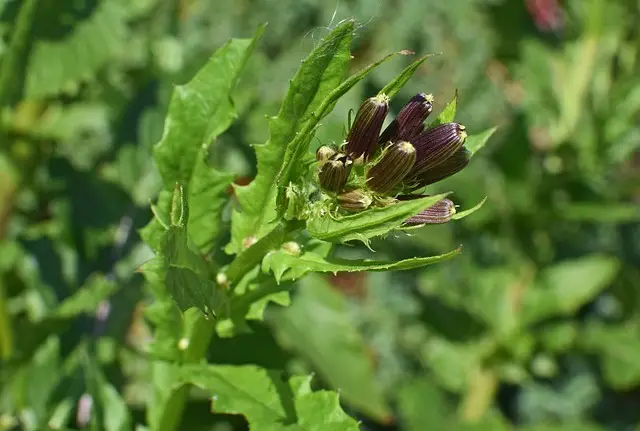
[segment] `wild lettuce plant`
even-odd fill
[[[261,319],[267,302],[289,305],[290,282],[313,272],[406,270],[421,267],[454,257],[461,249],[437,256],[420,256],[399,261],[349,260],[331,256],[335,245],[356,241],[369,245],[372,238],[463,218],[481,206],[458,212],[448,193],[424,194],[424,188],[461,171],[492,134],[493,129],[475,135],[455,121],[456,98],[430,123],[425,123],[433,108],[433,96],[421,93],[412,98],[384,130],[390,102],[429,56],[419,58],[360,106],[345,138],[335,137],[342,144],[322,146],[315,155],[309,151],[310,141],[340,98],[382,63],[410,52],[402,51],[387,56],[347,78],[354,21],[342,22],[322,40],[298,68],[277,115],[269,119],[269,141],[256,147],[257,175],[247,186],[236,185],[233,174],[216,170],[209,165],[208,149],[236,118],[232,96],[245,64],[264,30],[260,27],[252,40],[234,39],[218,50],[190,82],[174,87],[161,141],[154,147],[154,158],[163,180],[163,190],[153,208],[154,218],[141,234],[156,256],[141,268],[155,298],[147,313],[156,330],[149,352],[153,360],[153,396],[148,405],[149,426],[153,429],[173,429],[179,421],[190,384],[200,387],[211,395],[214,412],[243,413],[253,429],[299,429],[309,425],[348,430],[358,429],[358,423],[340,410],[336,393],[310,390],[310,376],[295,376],[287,380],[274,379],[274,371],[251,365],[213,365],[202,362],[213,335],[230,338],[246,329],[246,319]],[[224,227],[230,187],[234,188],[229,228]],[[220,253],[222,248],[231,261]]]

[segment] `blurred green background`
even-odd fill
[[[372,242],[377,257],[398,259],[442,253],[463,244],[463,255],[420,271],[308,277],[295,286],[292,307],[263,322],[251,322],[252,333],[211,344],[210,362],[251,363],[300,371],[316,370],[326,386],[332,388],[341,368],[374,370],[341,396],[345,408],[369,430],[640,430],[640,25],[639,0],[102,0],[0,0],[0,429],[39,429],[82,425],[82,395],[90,381],[107,379],[124,400],[136,423],[143,422],[149,379],[146,359],[139,351],[151,335],[141,313],[147,297],[143,279],[135,270],[153,255],[136,232],[151,219],[149,205],[162,186],[149,151],[160,138],[172,85],[188,81],[214,51],[231,37],[250,37],[261,22],[269,24],[241,80],[235,98],[240,118],[213,146],[213,165],[236,174],[241,185],[255,176],[255,156],[251,146],[267,140],[267,115],[274,115],[299,63],[340,20],[352,17],[358,21],[352,72],[391,52],[409,48],[417,54],[443,53],[427,61],[391,105],[394,113],[416,92],[434,93],[439,111],[458,90],[458,119],[473,134],[497,125],[498,131],[465,171],[437,185],[439,191],[453,190],[455,202],[466,208],[489,196],[483,208],[466,219]],[[317,133],[314,145],[342,141],[349,111],[380,89],[411,60],[411,56],[384,64],[341,100]],[[243,418],[210,414],[206,399],[193,395],[182,430],[246,430]],[[108,291],[111,299],[72,310],[58,306],[81,289]],[[340,347],[344,333],[366,346],[367,356],[351,356]],[[79,357],[89,351],[97,359],[103,376],[91,380]],[[317,311],[337,301],[341,306],[328,321]],[[346,246],[337,252],[357,258],[368,250]],[[286,328],[303,329],[303,339]],[[391,408],[378,407],[380,398]]]

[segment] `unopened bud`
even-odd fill
[[[361,190],[352,190],[347,192],[343,193],[338,196],[338,202],[341,207],[345,210],[355,212],[364,210],[368,208],[372,203],[372,197],[368,194]]]
[[[462,147],[451,156],[439,164],[422,172],[418,177],[411,179],[415,181],[412,187],[419,188],[435,183],[451,176],[463,170],[469,163],[472,153],[464,147]]]
[[[347,183],[353,162],[349,156],[339,153],[334,155],[321,166],[319,176],[320,185],[327,191],[336,192],[340,192]]]
[[[456,123],[445,123],[424,131],[417,136],[412,142],[417,151],[417,160],[411,174],[412,177],[417,176],[443,162],[454,154],[462,147],[467,136],[464,125]]]
[[[378,142],[382,145],[399,140],[410,140],[422,132],[424,126],[423,124],[433,109],[434,97],[430,94],[418,93],[403,107],[394,120],[384,131],[380,137]]]
[[[391,192],[403,180],[413,167],[416,160],[416,150],[411,143],[404,141],[400,141],[387,148],[380,159],[367,173],[367,185],[371,190],[382,194]]]
[[[382,94],[377,96],[369,98],[362,103],[347,137],[346,152],[355,160],[362,156],[366,160],[374,153],[376,144],[383,124],[389,108],[389,99],[387,95]]]
[[[282,249],[288,253],[295,256],[299,256],[301,253],[301,248],[300,246],[297,242],[293,241],[288,241],[290,242],[286,242],[282,245]]]
[[[451,220],[451,219],[456,212],[455,205],[450,199],[443,199],[432,206],[425,209],[415,216],[411,217],[405,221],[405,225],[437,224],[445,223]]]
[[[329,146],[326,145],[319,147],[316,153],[316,157],[317,161],[322,162],[324,162],[337,153],[337,151],[333,148]]]

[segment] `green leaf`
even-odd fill
[[[265,272],[273,271],[276,281],[279,283],[285,271],[292,268],[294,273],[293,279],[300,278],[302,272],[330,272],[334,273],[341,272],[370,271],[407,270],[418,268],[445,260],[453,257],[459,253],[461,249],[457,249],[442,255],[426,257],[419,257],[397,261],[384,262],[367,259],[352,260],[332,257],[327,259],[310,251],[298,257],[284,251],[275,251],[268,254],[263,260],[262,269]]]
[[[345,242],[353,240],[358,240],[367,243],[370,238],[383,235],[401,226],[406,219],[433,205],[448,195],[441,194],[413,200],[401,201],[387,207],[370,209],[357,214],[336,218],[329,215],[309,219],[307,223],[307,229],[310,235],[318,239],[331,242]]]
[[[211,251],[222,231],[223,226],[221,216],[228,201],[227,189],[234,179],[234,175],[217,171],[206,164],[204,151],[202,151],[196,162],[191,182],[188,190],[189,212],[188,233],[193,242],[202,254],[207,254]]]
[[[199,152],[229,127],[237,115],[231,99],[231,95],[240,74],[264,28],[262,25],[256,32],[253,39],[233,39],[216,51],[202,69],[186,84],[176,86],[173,91],[162,138],[154,148],[154,156],[166,188],[173,189],[175,183],[189,184],[196,164]]]
[[[619,326],[607,325],[600,323],[589,325],[580,339],[581,344],[588,349],[599,354],[602,368],[605,379],[614,389],[621,391],[630,390],[640,384],[640,363],[638,359],[640,352],[640,340],[638,336],[638,323],[633,321]]]
[[[429,127],[434,127],[441,124],[449,123],[454,121],[456,112],[457,104],[458,92],[456,91],[454,96],[452,100],[447,104],[443,110],[435,120],[431,123]]]
[[[101,275],[95,275],[90,278],[75,294],[65,300],[55,309],[50,317],[65,319],[71,318],[83,313],[94,313],[102,301],[107,299],[118,290],[119,286],[114,280],[108,279]]]
[[[173,194],[173,190],[166,189],[161,191],[158,197],[156,204],[151,206],[154,214],[154,216],[148,224],[139,231],[142,238],[153,250],[157,252],[161,246],[162,239],[170,222],[170,216],[171,202]]]
[[[318,371],[323,378],[335,389],[339,389],[348,403],[378,420],[386,420],[391,413],[376,381],[372,363],[367,352],[367,348],[350,318],[347,300],[340,293],[331,289],[323,279],[318,276],[309,276],[304,278],[292,305],[288,308],[275,311],[267,319],[274,328],[278,339],[282,345],[303,355]]]
[[[432,57],[437,54],[429,54],[422,57],[415,61],[403,70],[381,90],[379,91],[378,95],[384,94],[388,96],[389,98],[393,98],[405,85],[414,74],[417,70],[428,58]]]
[[[401,387],[398,393],[398,405],[400,414],[407,431],[423,431],[426,429],[442,430],[451,429],[451,424],[452,414],[451,407],[435,383],[424,377],[408,382]]]
[[[232,240],[225,250],[229,253],[237,253],[243,248],[242,243],[245,238],[252,237],[258,239],[268,232],[276,215],[275,200],[277,192],[277,177],[287,162],[286,155],[291,142],[295,139],[302,139],[300,131],[305,123],[310,119],[323,100],[342,80],[347,71],[350,54],[349,49],[355,22],[349,20],[340,25],[327,36],[323,40],[303,62],[290,83],[289,89],[277,116],[270,119],[269,127],[270,137],[266,144],[255,147],[258,164],[258,174],[249,186],[236,187],[236,196],[241,207],[232,214]]]
[[[468,216],[476,211],[481,208],[488,198],[486,196],[484,199],[473,207],[469,209],[459,212],[455,212],[457,213],[452,216],[452,220],[458,220]]]
[[[476,152],[483,148],[491,136],[497,131],[498,127],[496,126],[485,131],[474,135],[468,136],[465,142],[465,147],[475,156]]]
[[[620,265],[616,258],[597,255],[593,255],[574,260],[560,263],[544,271],[535,287],[527,290],[522,307],[522,317],[525,322],[531,323],[549,317],[559,315],[570,315],[595,297],[603,290],[609,286],[619,271]]]
[[[182,367],[179,372],[181,380],[202,388],[210,392],[212,401],[212,411],[216,413],[233,414],[241,414],[246,417],[252,431],[309,431],[316,430],[355,431],[359,429],[357,422],[341,410],[337,394],[329,391],[312,391],[310,385],[311,377],[292,377],[287,383],[281,371],[263,369],[252,365],[237,366],[217,365],[195,365]]]

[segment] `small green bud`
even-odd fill
[[[322,162],[324,162],[337,153],[337,151],[333,148],[329,146],[326,145],[319,147],[316,153],[316,157],[317,161]]]
[[[413,167],[416,160],[416,150],[411,143],[404,141],[400,141],[388,147],[385,151],[380,159],[367,173],[367,185],[371,190],[382,194],[391,192],[398,184],[400,184]]]
[[[368,194],[361,190],[352,190],[347,192],[346,192],[339,195],[338,198],[339,205],[345,210],[355,212],[364,210],[368,208],[372,203],[372,197]]]
[[[333,192],[340,192],[347,183],[353,162],[351,158],[344,154],[337,153],[331,157],[324,163],[320,169],[319,176],[319,180],[320,184],[325,190]]]
[[[288,253],[295,256],[299,256],[301,254],[302,250],[300,244],[294,241],[287,241],[289,242],[285,242],[282,246],[282,249]]]

